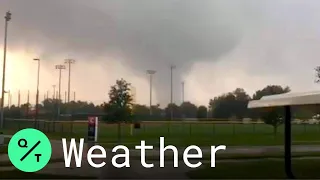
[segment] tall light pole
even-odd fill
[[[68,77],[68,96],[67,101],[69,104],[70,100],[70,83],[71,69],[71,64],[74,64],[75,62],[75,60],[73,59],[66,59],[65,62],[65,64],[68,64],[68,72],[69,70],[68,74],[69,72]]]
[[[58,118],[59,120],[60,112],[60,107],[61,93],[61,70],[64,69],[65,69],[65,65],[56,65],[55,68],[59,70],[59,83],[58,87],[59,85],[58,90]]]
[[[11,15],[13,15],[9,12],[11,11],[7,11],[5,17],[5,30],[4,39],[4,43],[3,64],[3,71],[2,84],[2,88],[1,105],[1,119],[0,128],[3,128],[4,120],[4,104],[5,82],[5,77],[6,63],[6,59],[7,43],[7,35],[8,23],[11,19]]]
[[[37,90],[36,95],[36,101],[35,116],[34,120],[35,122],[35,128],[38,128],[38,121],[37,123],[38,118],[39,104],[39,85],[40,69],[40,59],[38,58],[37,58],[33,59],[33,60],[38,62],[37,77],[37,87],[35,88],[37,88],[36,92]]]
[[[149,75],[150,79],[150,117],[152,114],[152,81],[153,75],[157,72],[154,70],[147,70],[147,74]]]
[[[170,102],[171,106],[170,110],[171,116],[171,120],[173,120],[173,69],[177,68],[176,67],[175,65],[171,65],[170,67],[170,71],[171,85]]]
[[[65,105],[67,102],[67,91],[65,91],[64,99]]]
[[[52,85],[53,89],[53,101],[55,98],[55,91],[56,93],[55,89],[56,85]]]
[[[20,90],[18,92],[18,106],[20,109],[20,101],[21,97]]]
[[[29,99],[30,95],[30,91],[28,89],[27,100],[27,107],[26,114],[27,112],[27,117],[29,117],[29,112],[30,106],[29,108],[30,100],[29,102],[30,98]]]
[[[184,103],[184,88],[185,82],[183,80],[182,85],[182,103]]]
[[[4,92],[8,94],[8,98],[7,105],[9,110],[10,108],[10,90]]]

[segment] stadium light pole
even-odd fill
[[[10,90],[6,91],[5,90],[5,94],[7,94],[8,98],[7,105],[9,110],[10,108]]]
[[[170,73],[171,85],[170,100],[170,105],[171,105],[170,109],[171,117],[170,115],[172,121],[173,119],[173,71],[176,67],[175,65],[171,65],[170,68]]]
[[[34,120],[35,122],[35,128],[38,128],[38,118],[39,104],[38,106],[39,102],[39,85],[40,69],[40,60],[39,58],[36,58],[32,60],[39,62],[36,64],[38,64],[37,75],[37,88],[36,97],[36,101],[35,116]]]
[[[65,64],[68,64],[68,72],[69,70],[68,74],[69,72],[68,77],[68,96],[67,94],[68,98],[67,96],[67,101],[69,104],[70,100],[70,83],[71,79],[70,81],[71,71],[71,64],[74,64],[75,62],[75,60],[73,59],[65,59]]]
[[[149,75],[150,81],[150,111],[149,109],[150,113],[150,117],[152,114],[152,83],[153,75],[157,72],[154,70],[147,70],[147,74]]]
[[[182,85],[182,103],[186,102],[184,100],[184,92],[185,82],[183,80]]]
[[[3,52],[4,50],[3,57],[3,71],[2,84],[2,88],[1,105],[1,120],[0,127],[3,128],[4,120],[4,104],[5,82],[5,78],[6,62],[7,43],[7,35],[8,23],[11,19],[11,15],[13,15],[9,12],[11,11],[7,11],[5,17],[5,24],[4,41],[4,45]]]
[[[55,92],[56,85],[52,85],[53,89],[53,101],[55,98],[55,94],[56,90]]]
[[[58,101],[58,118],[59,120],[60,112],[60,107],[61,93],[61,73],[62,69],[65,69],[65,65],[56,65],[55,68],[59,70],[59,78],[58,93],[58,99],[57,97]]]

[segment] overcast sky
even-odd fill
[[[170,64],[177,66],[173,73],[174,102],[181,104],[181,82],[185,81],[185,100],[207,105],[209,99],[239,87],[244,88],[250,95],[268,84],[288,85],[295,91],[310,91],[319,89],[320,85],[314,84],[315,66],[320,65],[320,1],[315,0],[180,0],[45,0],[0,0],[0,14],[4,15],[7,10],[12,11],[12,19],[9,23],[8,32],[8,64],[6,89],[13,91],[12,103],[17,103],[17,91],[21,90],[22,100],[25,101],[29,89],[31,98],[35,97],[36,87],[37,64],[32,59],[41,58],[40,98],[42,99],[46,91],[52,96],[52,85],[58,85],[58,71],[54,69],[56,64],[63,63],[65,58],[73,58],[77,62],[72,65],[71,80],[71,90],[76,92],[76,99],[92,101],[97,104],[108,100],[108,90],[117,79],[124,78],[135,86],[137,102],[144,104],[149,104],[149,83],[146,70],[151,69],[156,70],[153,83],[153,104],[159,103],[164,105],[170,102]],[[61,89],[62,99],[67,88],[67,70],[62,73],[62,85]],[[0,36],[3,40],[4,28],[0,28]]]

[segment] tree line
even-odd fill
[[[283,123],[284,108],[279,107],[264,109],[248,109],[247,107],[249,100],[258,100],[264,96],[287,93],[291,91],[290,86],[283,87],[279,85],[269,85],[257,91],[251,96],[242,88],[236,88],[234,91],[226,93],[209,100],[208,106],[203,105],[197,106],[190,102],[184,102],[180,105],[174,104],[168,104],[166,108],[161,109],[159,105],[148,107],[144,105],[133,104],[133,98],[130,94],[130,84],[123,79],[117,80],[115,85],[111,87],[109,94],[109,102],[101,106],[104,107],[104,112],[107,113],[106,121],[112,122],[116,122],[137,120],[152,120],[164,118],[166,120],[170,120],[190,118],[201,120],[201,119],[208,120],[238,120],[242,121],[243,118],[248,118],[253,121],[260,120],[269,125],[273,126],[275,134],[277,131],[277,127]],[[303,119],[309,119],[318,113],[318,109],[294,108],[292,117],[296,118]]]
[[[249,100],[259,100],[262,96],[280,94],[290,92],[290,88],[277,85],[269,85],[257,91],[251,96],[242,88],[237,88],[233,91],[222,94],[209,100],[208,105],[202,105],[198,106],[189,101],[178,104],[168,104],[165,108],[161,108],[159,104],[151,107],[144,105],[133,103],[133,98],[131,94],[131,84],[124,79],[116,80],[115,85],[111,86],[110,90],[108,94],[110,101],[97,105],[84,101],[72,101],[68,103],[64,103],[56,99],[46,99],[39,105],[38,118],[53,119],[57,119],[59,113],[62,114],[83,114],[83,116],[77,116],[78,120],[87,118],[87,114],[101,114],[106,122],[110,122],[156,120],[179,120],[184,119],[207,120],[241,120],[244,118],[249,118],[253,120],[261,119],[266,123],[276,127],[282,123],[283,110],[280,108],[276,108],[265,110],[248,109],[247,107]],[[13,105],[5,108],[5,117],[10,118],[34,118],[34,110],[31,109],[31,104],[23,104],[19,107]],[[295,109],[293,115],[295,118],[308,119],[318,113],[315,109]],[[61,116],[59,119],[63,119]]]

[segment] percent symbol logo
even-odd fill
[[[49,140],[45,134],[38,130],[27,128],[29,129],[24,129],[16,133],[11,139],[8,146],[8,155],[11,162],[16,168],[22,171],[27,172],[35,172],[40,170],[45,167],[48,163],[51,157],[52,150],[51,148],[51,144]]]
[[[24,155],[20,160],[21,161],[22,161],[27,157],[28,157],[33,150],[42,142],[40,141],[39,141],[33,146],[32,147],[32,148],[28,150],[29,151],[25,154]],[[28,148],[27,144],[27,140],[23,139],[20,139],[18,142],[19,147],[22,148]],[[38,163],[40,160],[40,158],[41,154],[34,154],[37,160]]]

